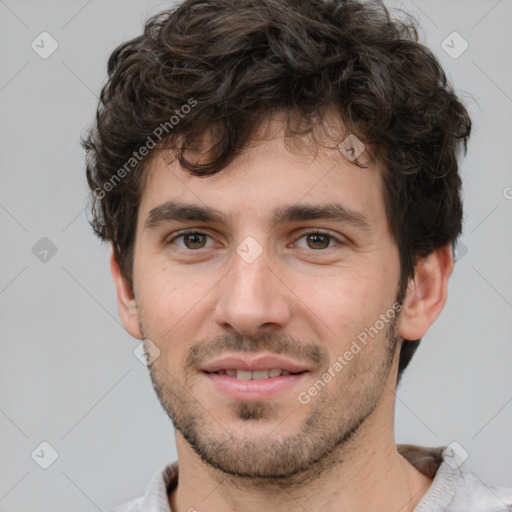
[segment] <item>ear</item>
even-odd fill
[[[445,304],[447,297],[448,280],[453,270],[453,258],[451,245],[447,245],[434,251],[424,258],[420,259],[416,266],[414,278],[410,280],[400,317],[399,326],[399,336],[406,340],[418,340],[424,336],[432,324],[441,312]]]
[[[111,271],[116,291],[117,298],[118,310],[122,323],[129,334],[138,339],[142,339],[143,337],[140,330],[138,307],[129,285],[122,272],[119,263],[114,254],[113,248],[111,248],[110,259]]]

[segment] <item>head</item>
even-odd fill
[[[155,390],[177,428],[206,462],[232,474],[283,477],[283,467],[298,473],[350,439],[373,413],[407,366],[419,342],[444,305],[446,285],[453,263],[451,250],[462,229],[461,181],[456,158],[469,137],[471,125],[467,112],[451,88],[436,58],[420,43],[412,20],[393,20],[381,3],[337,0],[276,1],[189,0],[148,20],[142,35],[117,47],[108,60],[109,80],[102,90],[96,123],[82,143],[87,151],[87,176],[92,195],[92,225],[97,235],[112,243],[112,265],[122,320],[132,336],[151,339],[161,353],[150,367]],[[210,381],[211,362],[225,353],[283,354],[305,371],[295,379],[294,392],[306,390],[327,372],[332,378],[307,404],[276,398],[267,401],[226,398]],[[345,367],[339,356],[349,351],[354,355]],[[320,241],[320,246],[299,244],[299,240]],[[335,216],[326,205],[342,205]],[[194,233],[177,235],[178,230],[191,227]],[[322,228],[319,234],[304,231],[307,227]]]

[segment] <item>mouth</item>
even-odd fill
[[[223,369],[213,372],[204,372],[217,375],[223,375],[241,380],[260,380],[278,378],[276,377],[291,375],[298,375],[306,372],[306,370],[299,372],[291,372],[277,368],[274,369],[253,371],[240,369]]]
[[[201,369],[202,374],[206,377],[216,390],[236,400],[241,401],[269,400],[292,390],[310,371],[305,365],[279,357],[268,354],[250,358],[245,353],[243,356],[235,355],[221,358],[206,365]]]
[[[242,380],[273,378],[282,375],[303,373],[310,370],[307,366],[301,363],[279,356],[268,353],[258,354],[259,355],[239,354],[232,354],[219,358],[204,365],[201,370],[208,373],[219,373],[238,378]]]

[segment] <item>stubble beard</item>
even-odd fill
[[[158,360],[149,366],[153,387],[162,406],[174,425],[204,463],[221,472],[223,478],[228,477],[236,486],[269,484],[273,486],[295,487],[317,478],[336,463],[342,462],[350,449],[351,442],[357,437],[357,433],[375,410],[385,388],[399,342],[397,331],[398,316],[389,322],[383,333],[368,343],[381,344],[377,349],[364,347],[347,366],[342,369],[325,388],[305,406],[296,400],[296,405],[288,415],[299,414],[304,416],[301,427],[289,434],[278,427],[286,419],[271,402],[238,402],[233,405],[233,413],[238,425],[243,424],[243,429],[229,430],[225,418],[211,416],[200,403],[200,397],[195,398],[186,378],[180,383]],[[245,435],[251,424],[272,421],[275,425],[269,435]]]

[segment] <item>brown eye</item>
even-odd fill
[[[190,249],[198,249],[204,247],[206,238],[205,235],[197,233],[193,233],[191,234],[187,234],[183,236],[183,239],[186,246]]]
[[[329,249],[340,249],[347,245],[347,240],[343,235],[333,234],[328,231],[320,231],[316,229],[313,231],[307,231],[300,236],[294,243],[295,247],[299,247],[301,249],[307,249],[314,252],[321,253],[327,253]]]
[[[328,235],[320,233],[314,233],[306,235],[306,239],[308,240],[308,246],[312,249],[324,249],[328,247],[330,243],[331,237]]]
[[[174,244],[183,249],[188,250],[196,250],[204,248],[207,246],[207,240],[209,236],[203,233],[199,232],[182,232],[170,240],[169,243]],[[183,240],[180,244],[176,243],[176,240]]]

